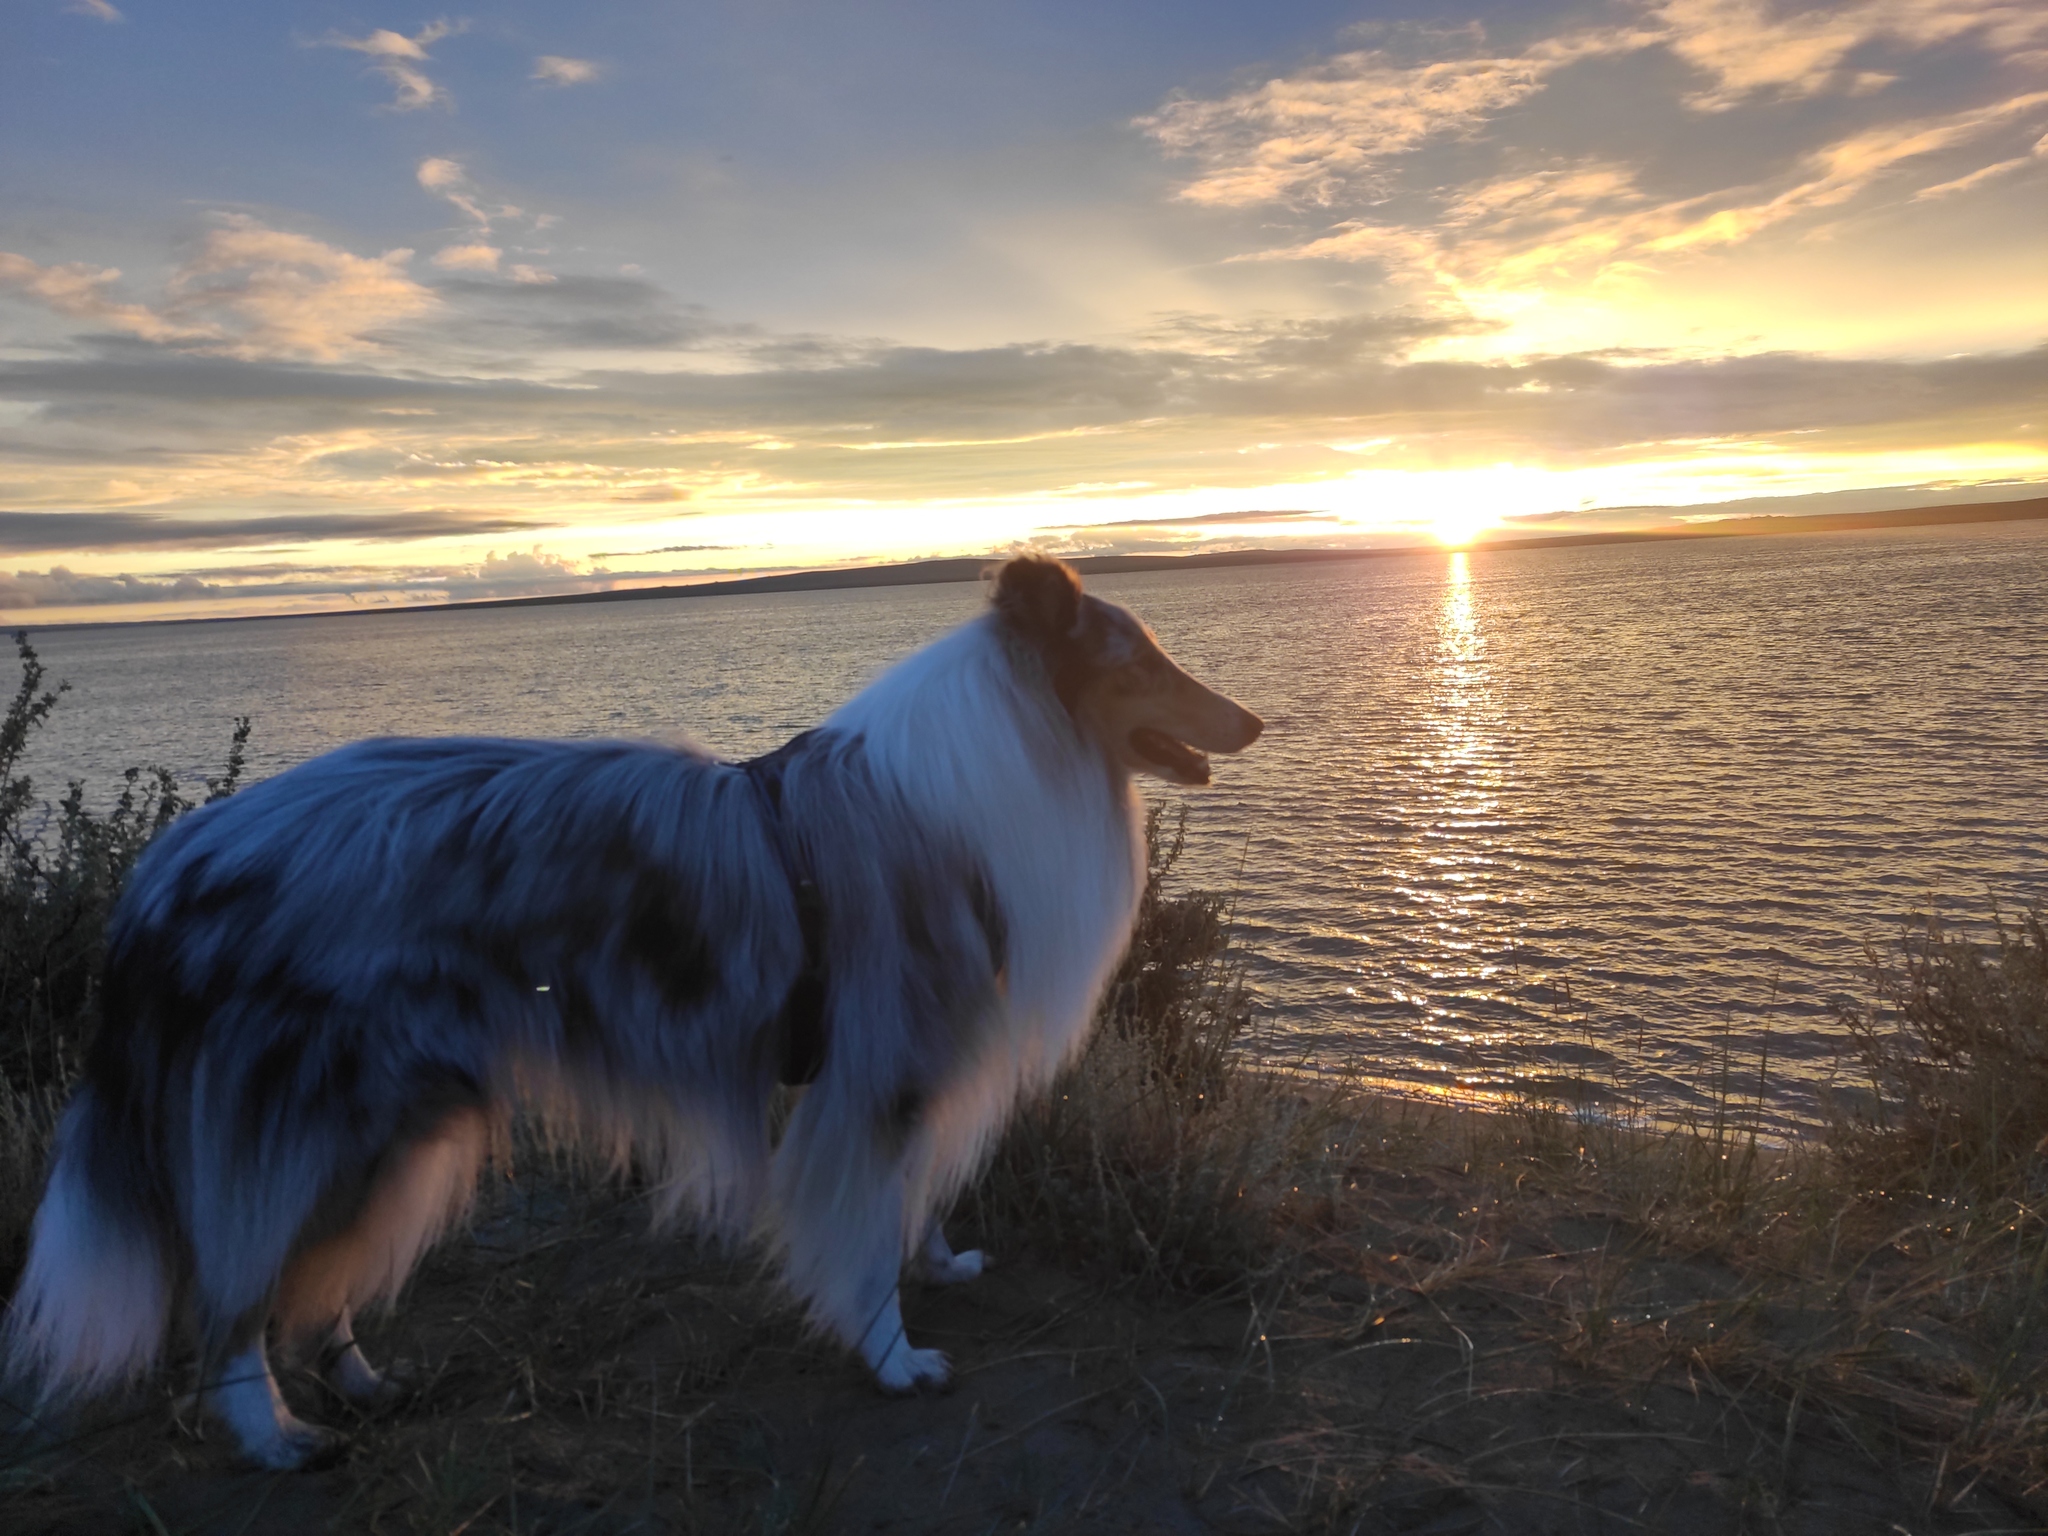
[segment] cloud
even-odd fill
[[[526,515],[480,514],[434,509],[397,512],[306,513],[297,515],[238,518],[180,518],[144,511],[0,512],[0,553],[11,555],[52,551],[193,548],[246,548],[291,543],[347,541],[405,542],[451,536],[485,537],[526,532],[550,525],[551,520]]]
[[[469,271],[495,271],[503,255],[503,249],[482,243],[445,246],[432,257],[433,265],[444,270]]]
[[[1231,525],[1290,524],[1324,524],[1339,521],[1334,513],[1308,511],[1247,511],[1214,513],[1177,517],[1157,517],[1086,523],[1051,525],[1054,531],[1072,531],[1092,529],[1124,529],[1197,527]]]
[[[514,551],[502,556],[491,551],[480,565],[449,573],[441,583],[451,601],[609,589],[611,581],[600,574],[579,572],[574,561],[547,553],[537,544],[527,551]]]
[[[351,38],[332,32],[315,45],[359,52],[371,58],[370,70],[384,78],[393,88],[395,94],[387,109],[400,112],[417,110],[436,105],[451,105],[448,94],[427,76],[423,66],[432,61],[426,50],[435,43],[462,30],[462,24],[442,20],[430,24],[409,38],[386,29],[376,29],[363,38]]]
[[[123,13],[107,0],[66,0],[63,9],[68,13],[86,16],[108,23],[117,23],[125,20]]]
[[[120,275],[117,269],[96,270],[81,264],[45,267],[13,253],[0,253],[0,282],[59,313],[151,342],[184,345],[246,358],[292,356],[328,361],[378,345],[371,332],[432,309],[436,298],[404,272],[412,251],[397,248],[375,257],[358,256],[305,235],[273,229],[245,215],[232,214],[207,233],[198,252],[174,272],[157,307],[119,301],[108,291]]]
[[[1411,223],[1347,221],[1327,235],[1251,258],[1369,260],[1462,288],[1531,286],[1553,277],[1584,277],[1659,255],[1740,244],[1777,225],[1851,202],[1875,187],[1906,162],[1947,152],[2048,113],[2048,92],[2034,92],[1942,117],[1884,124],[1810,150],[1775,178],[1780,186],[1762,197],[1752,185],[1660,201],[1643,191],[1632,168],[1605,162],[1558,166],[1475,182],[1442,194],[1433,219]],[[1957,192],[2030,162],[2022,155],[1913,195],[1923,198]]]
[[[1375,265],[1398,292],[1447,292],[1466,305],[1612,278],[1627,283],[1661,270],[1660,259],[1742,245],[1773,229],[1794,237],[1842,215],[1860,216],[1965,193],[2042,163],[2032,145],[2048,122],[2048,91],[2015,92],[1995,66],[2048,39],[2048,7],[2009,0],[1867,0],[1815,10],[1788,9],[1758,0],[1670,0],[1627,10],[1622,20],[1494,48],[1477,27],[1452,32],[1392,31],[1389,46],[1339,53],[1206,98],[1176,97],[1136,124],[1169,152],[1197,163],[1179,198],[1216,209],[1274,209],[1261,225],[1264,245],[1231,260],[1337,260]],[[1777,109],[1766,134],[1758,125],[1765,106],[1736,118],[1722,112],[1737,101],[1836,99],[1822,108]],[[1598,102],[1617,97],[1630,102],[1625,126],[1602,114]],[[1910,75],[1891,101],[1872,98]],[[1273,240],[1292,221],[1301,236]],[[1671,79],[1673,57],[1688,78]]]
[[[222,590],[192,576],[155,580],[127,575],[105,576],[82,574],[60,565],[45,571],[0,572],[0,610],[24,610],[53,607],[96,606],[170,600],[192,601],[217,595]]]
[[[502,351],[621,350],[666,350],[694,347],[711,338],[739,334],[744,328],[714,325],[700,308],[678,305],[656,285],[644,279],[551,274],[515,262],[505,274],[511,281],[492,281],[464,276],[443,284],[440,291],[461,306],[461,314],[451,317],[442,330],[467,345]]]
[[[536,59],[531,78],[551,85],[563,87],[588,83],[597,79],[601,73],[601,67],[593,61],[559,56],[541,56]]]
[[[708,552],[730,550],[741,546],[714,544],[684,544],[665,546],[649,550],[596,552],[590,556],[592,561],[641,558],[662,554]]]
[[[644,280],[568,278],[544,288],[454,274],[431,321],[438,357],[477,361],[423,369],[417,347],[322,364],[97,337],[71,354],[0,359],[0,419],[0,457],[26,467],[11,503],[25,524],[0,530],[16,549],[235,547],[253,538],[482,537],[555,528],[799,509],[1000,503],[1037,508],[1084,485],[1203,492],[1203,504],[1171,509],[1195,518],[1238,507],[1316,511],[1372,473],[1512,462],[1526,468],[1697,461],[1742,495],[1776,484],[1751,465],[1842,463],[1891,454],[1889,477],[1927,478],[1897,458],[1973,444],[2014,444],[2002,461],[2020,473],[2048,415],[2048,349],[1923,361],[1762,354],[1721,358],[1577,352],[1492,362],[1431,357],[1416,346],[1470,322],[1404,312],[1265,322],[1181,314],[1122,342],[946,348],[761,336],[686,311]],[[680,361],[622,351],[653,323],[673,323]],[[547,377],[508,377],[495,359],[556,358]],[[281,494],[318,503],[269,525]],[[610,367],[578,366],[577,349],[620,351]],[[1150,533],[1193,538],[1205,525],[1176,523]],[[1990,473],[1964,452],[1954,472]],[[421,526],[423,502],[446,515]],[[1633,481],[1627,499],[1653,499]]]
[[[489,555],[479,564],[404,567],[272,565],[216,568],[152,575],[89,573],[60,563],[42,571],[0,572],[0,611],[131,606],[139,604],[205,604],[213,611],[256,603],[274,607],[282,600],[336,599],[402,604],[555,594],[610,589],[614,577],[601,569],[581,572],[573,561],[549,555],[536,545],[531,551]],[[635,577],[692,573],[643,572]]]
[[[1512,110],[1526,108],[1570,68],[1665,49],[1711,82],[1682,98],[1693,112],[1717,112],[1753,96],[1867,95],[1895,79],[1863,54],[1879,44],[1908,55],[1967,40],[1993,58],[2048,40],[2048,10],[2030,0],[1885,0],[1785,13],[1765,0],[1665,0],[1618,24],[1575,29],[1510,50],[1487,49],[1480,29],[1404,33],[1401,47],[1345,51],[1209,98],[1178,95],[1135,123],[1170,154],[1195,160],[1199,173],[1177,194],[1186,201],[1217,207],[1359,208],[1402,191],[1394,165],[1428,147],[1487,140],[1492,125]]]
[[[229,215],[208,234],[198,255],[179,269],[168,285],[172,312],[216,316],[230,338],[221,349],[243,357],[296,356],[328,361],[376,345],[371,332],[432,309],[435,296],[405,274],[412,251],[400,247],[375,257],[358,256],[305,235],[273,229],[243,215]]]
[[[2032,0],[1871,0],[1816,9],[1789,10],[1768,0],[1668,0],[1650,12],[1666,29],[1661,41],[1682,60],[1713,79],[1710,87],[1687,95],[1686,104],[1701,111],[1724,111],[1754,96],[1797,98],[1881,90],[1896,78],[1880,69],[1858,68],[1851,57],[1874,44],[1888,43],[1906,51],[1922,51],[1971,36],[1990,53],[2009,53],[2048,39],[2048,12]]]
[[[155,342],[179,341],[218,334],[209,328],[197,328],[160,315],[143,304],[120,302],[108,292],[121,275],[117,268],[95,269],[79,262],[45,267],[15,253],[0,252],[0,287],[11,288],[61,314]]]
[[[2033,144],[2028,154],[2013,157],[1984,166],[1962,177],[1921,189],[1915,196],[1915,201],[1927,201],[1968,191],[1983,183],[2048,158],[2048,135],[2044,135]]]
[[[421,186],[434,192],[461,185],[465,178],[465,173],[459,162],[448,158],[431,157],[422,161],[416,173],[417,179]]]
[[[1192,203],[1231,207],[1285,201],[1327,206],[1373,189],[1378,167],[1435,139],[1473,134],[1491,118],[1543,89],[1553,73],[1581,59],[1643,47],[1649,34],[1626,28],[1610,32],[1584,32],[1538,43],[1522,53],[1405,62],[1380,49],[1345,53],[1211,100],[1177,97],[1135,123],[1173,154],[1194,158],[1203,172],[1178,194]]]
[[[443,157],[431,157],[422,161],[416,171],[416,179],[421,187],[443,198],[476,224],[481,232],[488,233],[495,223],[523,217],[523,209],[510,203],[487,206],[459,161]]]

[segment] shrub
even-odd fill
[[[1852,1049],[1871,1090],[1866,1106],[1838,1114],[1830,1133],[1835,1149],[1872,1193],[1967,1203],[2024,1195],[2048,1137],[2048,935],[2038,905],[2011,922],[1995,916],[1992,940],[1981,944],[1953,936],[1932,916],[1906,931],[1892,955],[1871,951],[1875,1001],[1840,1012]]]
[[[1161,1286],[1185,1289],[1237,1288],[1256,1281],[1281,1262],[1272,1239],[1276,1218],[1322,1193],[1350,1164],[1340,1155],[1357,1105],[1340,1089],[1307,1090],[1293,1078],[1256,1068],[1245,1049],[1253,1023],[1244,955],[1232,942],[1226,899],[1207,892],[1168,894],[1168,880],[1185,843],[1186,811],[1168,827],[1156,808],[1147,822],[1148,872],[1132,942],[1105,992],[1094,1037],[1043,1098],[1018,1113],[967,1206],[990,1239]]]
[[[23,763],[28,747],[68,687],[44,688],[45,670],[24,631],[15,635],[22,679],[0,722],[0,1276],[18,1265],[54,1120],[96,1021],[106,922],[128,874],[151,838],[194,805],[170,770],[129,768],[110,809],[89,809],[82,781],[72,781],[57,804],[39,801]],[[236,719],[225,772],[205,781],[204,802],[234,794],[243,774],[250,720]]]

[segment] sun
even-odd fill
[[[1471,545],[1482,533],[1497,525],[1497,520],[1490,511],[1467,506],[1452,506],[1437,511],[1430,520],[1430,533],[1443,545],[1450,548],[1460,548]]]

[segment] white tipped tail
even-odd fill
[[[33,1224],[29,1257],[0,1338],[8,1383],[26,1385],[37,1407],[56,1405],[118,1386],[147,1370],[160,1350],[170,1311],[171,1280],[156,1236],[123,1191],[101,1192],[92,1175],[94,1137],[108,1133],[88,1088],[73,1101],[60,1125],[53,1171]]]

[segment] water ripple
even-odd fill
[[[1860,991],[1862,947],[1932,900],[1965,914],[2047,893],[2048,526],[2016,526],[1406,557],[1315,569],[1277,567],[1124,577],[1095,584],[1145,615],[1189,668],[1260,711],[1268,734],[1189,802],[1195,826],[1186,872],[1234,896],[1260,993],[1293,1052],[1427,1091],[1478,1094],[1589,1078],[1671,1108],[1695,1101],[1725,1050],[1754,1072],[1769,1048],[1761,1096],[1780,1123],[1809,1116],[1834,1064],[1833,1008]],[[379,618],[53,632],[38,643],[74,689],[34,754],[46,788],[72,775],[109,788],[115,767],[152,760],[192,774],[217,769],[233,714],[256,715],[255,767],[269,772],[363,734],[484,731],[580,736],[687,732],[733,756],[764,750],[814,721],[888,661],[974,611],[980,594],[965,586]]]

